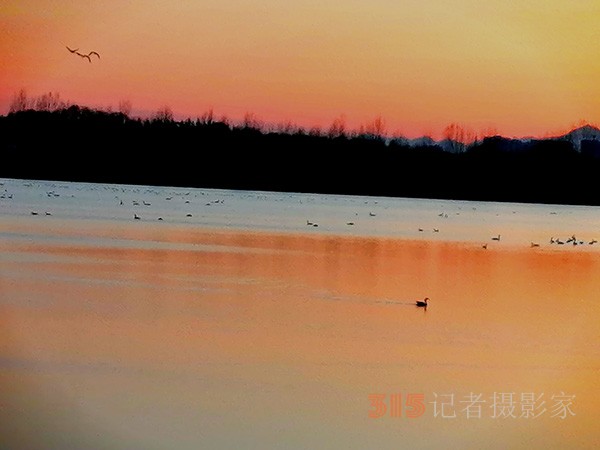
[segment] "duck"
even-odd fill
[[[427,307],[429,298],[426,297],[423,301],[416,300],[416,306],[419,307]]]

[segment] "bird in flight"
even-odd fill
[[[75,52],[77,55],[83,58],[87,58],[90,63],[91,63],[91,59],[89,55],[80,53],[81,52]]]
[[[100,59],[100,55],[98,52],[94,51],[90,51],[89,53],[85,54],[78,51],[79,50],[78,48],[74,49],[69,48],[71,47],[66,46],[67,49],[70,53],[75,54],[81,57],[82,58],[87,59],[91,64],[91,56],[94,55],[99,59]]]

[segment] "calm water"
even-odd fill
[[[35,182],[0,180],[0,337],[0,448],[345,448],[597,448],[600,442],[597,424],[600,357],[600,255],[590,241],[600,236],[600,208],[459,202]],[[391,417],[390,395],[423,394],[424,413],[418,418]],[[383,394],[388,409],[383,418],[369,418],[371,394]],[[575,233],[579,246],[550,244],[550,237],[566,240]],[[411,304],[425,295],[432,299],[426,311]],[[537,418],[523,417],[531,407]]]

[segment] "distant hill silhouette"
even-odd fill
[[[565,135],[555,139],[562,140],[566,140],[572,143],[574,148],[578,151],[582,151],[585,146],[594,145],[594,143],[600,143],[600,129],[590,125],[586,125],[571,131]]]
[[[235,189],[394,196],[452,199],[600,205],[600,192],[596,181],[600,172],[600,131],[592,127],[583,127],[561,138],[521,140],[492,137],[484,139],[455,154],[444,150],[444,145],[428,139],[417,141],[386,139],[375,135],[330,136],[302,131],[284,132],[269,132],[250,126],[234,126],[213,120],[173,121],[167,116],[152,120],[132,119],[121,113],[110,113],[75,106],[52,111],[19,111],[0,117],[1,177]]]

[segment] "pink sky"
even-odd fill
[[[3,30],[0,41],[0,112],[6,113],[13,94],[24,87],[31,96],[54,90],[73,103],[116,108],[120,100],[130,100],[136,114],[149,114],[168,104],[179,118],[195,117],[212,107],[216,113],[240,121],[247,111],[267,122],[293,121],[300,125],[328,127],[337,116],[345,115],[348,125],[355,128],[380,116],[385,119],[388,133],[439,136],[445,126],[454,121],[478,131],[492,129],[506,135],[527,136],[560,132],[583,120],[600,123],[600,28],[600,3],[593,1],[566,2],[557,0],[508,2],[499,0],[417,1],[323,1],[233,0],[225,3],[201,1],[127,1],[7,0],[0,13]],[[85,52],[97,50],[103,58],[91,64],[64,49],[67,44]]]

